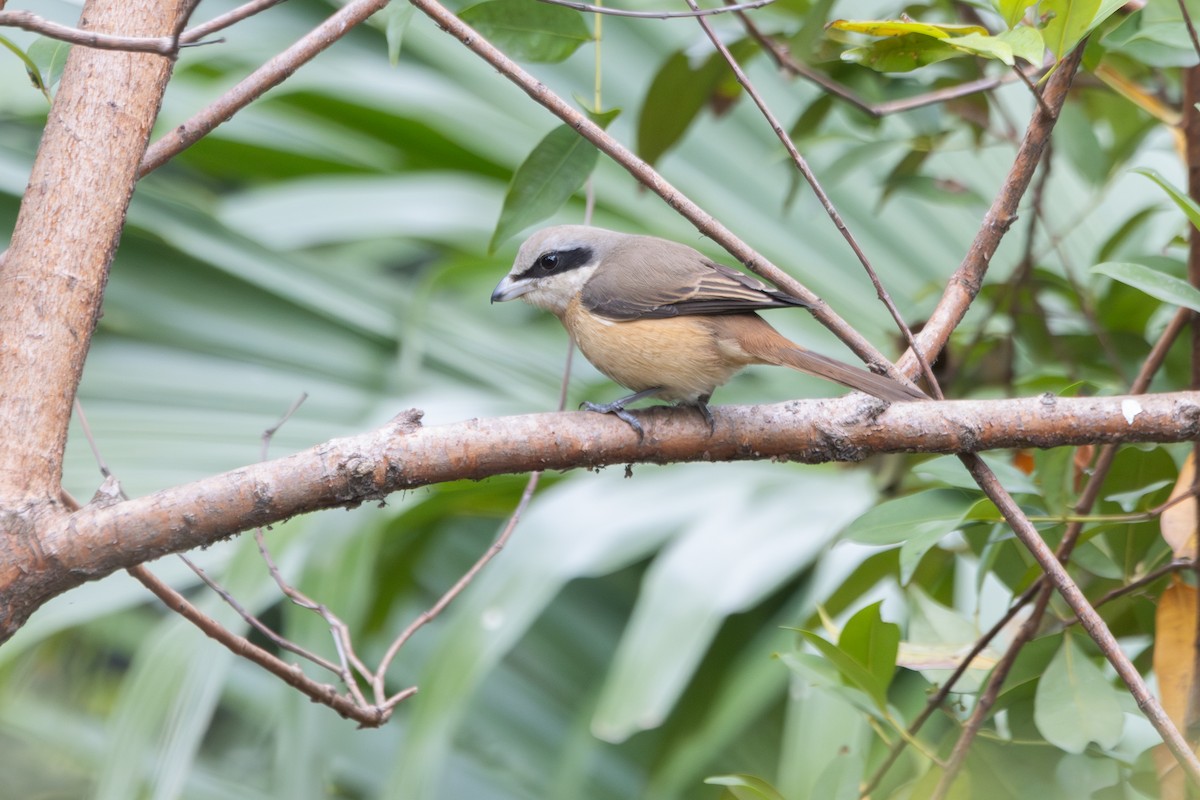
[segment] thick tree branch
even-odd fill
[[[592,468],[614,464],[779,459],[813,463],[860,460],[876,452],[973,452],[996,448],[1057,446],[1090,442],[1175,442],[1200,437],[1200,391],[1132,397],[1096,398],[1043,397],[1009,400],[896,403],[881,412],[879,402],[857,395],[842,399],[714,409],[718,428],[712,437],[700,416],[687,409],[659,408],[639,412],[647,433],[641,444],[626,424],[609,417],[585,412],[539,414],[422,428],[414,411],[370,433],[330,441],[301,452],[120,503],[86,507],[51,528],[41,542],[42,550],[61,568],[85,580],[143,561],[212,543],[241,531],[319,509],[381,501],[391,492],[447,481],[547,469]]]
[[[0,508],[15,508],[27,497],[56,501],[63,451],[72,402],[96,319],[109,265],[119,240],[141,153],[145,148],[172,65],[171,59],[156,55],[74,48],[68,58],[21,206],[0,282],[0,430],[15,432],[0,450]],[[84,30],[102,32],[118,26],[128,36],[172,36],[179,26],[186,3],[139,0],[127,3],[88,3],[80,20]]]

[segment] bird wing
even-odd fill
[[[586,309],[605,318],[623,321],[693,315],[721,315],[743,313],[778,307],[806,307],[808,303],[785,294],[754,278],[705,258],[702,254],[687,246],[650,237],[632,237],[630,241],[610,254],[583,287],[581,301]]]

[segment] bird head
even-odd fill
[[[562,225],[541,230],[529,237],[520,248],[510,272],[499,282],[491,296],[492,303],[520,298],[534,306],[561,316],[573,297],[577,296],[607,254],[628,238],[628,234],[582,225]]]

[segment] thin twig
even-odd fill
[[[150,146],[145,153],[139,171],[140,178],[158,168],[180,152],[205,136],[244,107],[289,77],[304,64],[347,34],[356,26],[387,5],[388,0],[352,0],[291,46],[261,66],[215,101],[183,123],[173,128]]]
[[[921,351],[916,348],[912,333],[869,261],[865,253],[851,232],[805,159],[800,153],[781,123],[771,110],[725,44],[713,29],[706,19],[699,17],[697,21],[760,111],[787,151],[792,160],[812,189],[817,198],[864,268],[876,291],[878,297],[888,310],[908,345],[917,356],[921,370],[935,398],[943,399],[942,393],[932,369]],[[906,381],[904,376],[888,365],[893,376]],[[685,0],[693,10],[700,8],[694,0]]]
[[[980,78],[960,84],[944,87],[904,98],[877,103],[867,101],[848,87],[796,59],[786,47],[764,33],[747,15],[739,13],[739,17],[750,36],[764,49],[781,70],[814,83],[827,92],[872,116],[878,118],[931,105],[939,104],[961,97],[992,90],[1018,80],[1021,75],[1029,78],[1042,72],[1044,67],[1019,68],[996,77]]]
[[[1043,114],[1048,114],[1052,113],[1050,109],[1047,105],[1041,93],[1028,74],[1021,68],[1014,64],[1012,71],[1027,88],[1035,99],[1039,107]]]
[[[386,722],[395,703],[387,708],[367,705],[352,680],[347,683],[352,693],[349,697],[339,694],[333,686],[319,683],[308,677],[297,666],[288,664],[244,637],[233,632],[200,610],[155,575],[143,563],[126,569],[129,574],[144,585],[172,610],[191,622],[209,637],[219,642],[236,655],[250,660],[316,701],[328,705],[344,717],[352,719],[365,726],[376,727]],[[228,592],[183,554],[179,557],[244,620],[278,646],[313,662],[336,674],[342,675],[337,666],[281,637],[251,614]],[[109,481],[116,481],[98,447],[80,401],[76,398],[74,405],[75,413],[101,473]],[[81,505],[65,491],[61,494],[67,506],[76,511]],[[114,500],[129,498],[116,482]],[[414,686],[406,696],[416,691]]]
[[[953,690],[953,688],[970,667],[973,661],[1015,617],[1034,595],[1036,583],[1026,589],[1010,606],[1003,616],[986,632],[977,640],[951,675],[943,681],[937,692],[929,698],[922,710],[909,726],[907,730],[908,736],[899,738],[891,747],[883,761],[868,780],[860,787],[859,796],[864,799],[870,796],[911,740],[915,737],[928,719],[941,705]]]
[[[194,38],[185,43],[173,36],[151,37],[124,36],[94,32],[75,28],[51,21],[25,10],[0,10],[0,27],[12,27],[43,35],[49,38],[73,44],[104,50],[151,53],[169,57],[173,57],[181,46],[195,46],[203,43]]]
[[[483,554],[433,606],[419,615],[409,625],[393,642],[381,660],[380,665],[375,677],[374,688],[377,695],[384,692],[383,680],[388,668],[401,648],[419,629],[433,620],[471,583],[475,577],[506,545],[530,500],[540,479],[541,472],[534,472],[530,475],[520,499],[508,521],[492,544]]]
[[[343,675],[338,665],[294,643],[277,633],[246,609],[229,591],[208,575],[206,571],[184,554],[179,554],[179,558],[215,593],[241,617],[248,624],[278,647],[308,660],[334,674]]]
[[[339,693],[334,686],[317,682],[306,676],[299,667],[287,664],[262,648],[231,632],[215,620],[203,613],[172,588],[151,573],[141,564],[127,570],[131,575],[141,582],[169,608],[190,621],[208,636],[222,644],[235,654],[261,666],[313,700],[328,706],[344,717],[352,719],[366,727],[379,727],[389,719],[392,709],[375,706],[362,707],[353,698]],[[408,694],[416,693],[414,687]]]
[[[589,13],[626,17],[660,19],[691,18],[757,9],[775,2],[775,0],[752,0],[723,7],[706,9],[695,8],[689,11],[639,11],[620,9],[569,0],[539,0],[547,4],[558,5]]]
[[[1004,667],[993,672],[956,744],[948,763],[954,773],[959,770],[971,743],[979,731],[982,723],[993,706],[1009,668],[1028,639],[1018,635],[1000,660]],[[1153,377],[1159,370],[1172,344],[1180,334],[1190,317],[1190,312],[1180,309],[1154,345],[1130,387],[1131,394],[1139,394],[1147,389]],[[1099,497],[1118,449],[1115,445],[1106,445],[1101,448],[1090,476],[1074,508],[1079,515],[1089,514]],[[1047,576],[1043,574],[1026,591],[1014,607],[1022,605],[1037,591],[1037,605],[1026,624],[1035,628],[1041,624],[1051,589]],[[1083,521],[1069,523],[1054,554],[1062,564],[1068,560],[1083,529]],[[1107,594],[1094,604],[1098,606],[1110,599]],[[947,782],[943,791],[949,788]]]
[[[1016,659],[1024,645],[1033,639],[1040,625],[1040,621],[1052,594],[1051,584],[1047,583],[1038,591],[1034,610],[1021,626],[1010,645],[992,671],[984,691],[978,699],[946,763],[930,800],[943,800],[948,794],[965,761],[971,745],[991,710]]]
[[[285,0],[252,0],[245,4],[185,31],[180,37],[181,44],[190,44],[198,41],[211,34],[235,24],[284,1]]]
[[[1189,569],[1193,566],[1191,560],[1185,559],[1176,559],[1162,565],[1130,583],[1115,588],[1105,593],[1094,602],[1094,606],[1098,608],[1114,600],[1137,591],[1172,573]],[[1073,618],[1067,625],[1074,625],[1078,620]]]
[[[958,326],[981,288],[991,260],[1003,237],[1016,218],[1019,205],[1039,163],[1082,56],[1082,48],[1078,47],[1064,59],[1047,82],[1042,94],[1045,104],[1035,110],[1017,154],[1000,191],[982,220],[980,228],[958,268],[948,281],[942,297],[917,336],[920,348],[928,358],[934,358],[945,346],[951,334]],[[914,351],[909,350],[898,363],[902,370],[910,369],[915,361]]]
[[[1200,55],[1200,39],[1194,26],[1187,5],[1186,0],[1178,0],[1180,11],[1194,49],[1199,57]]]

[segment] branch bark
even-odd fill
[[[63,452],[73,400],[96,321],[109,267],[122,231],[137,172],[174,61],[159,55],[73,47],[50,113],[0,276],[0,430],[7,432],[0,454],[0,586],[20,591],[0,591],[0,628],[11,632],[35,607],[70,583],[40,546],[44,522],[66,513],[59,499]],[[79,26],[86,31],[141,37],[176,36],[190,6],[185,0],[131,0],[125,3],[91,1],[84,8]]]
[[[0,283],[0,430],[22,432],[0,448],[0,506],[11,508],[24,496],[57,497],[67,422],[111,263],[137,176],[137,168],[174,62],[164,56],[74,48],[69,56],[21,206]],[[90,2],[81,16],[81,29],[98,32],[115,29],[128,36],[168,36],[176,30],[183,3],[142,0],[125,4]]]
[[[123,502],[94,502],[73,513],[49,513],[5,554],[5,571],[0,574],[0,640],[8,638],[44,600],[84,582],[172,553],[204,546],[246,530],[320,509],[383,501],[389,493],[439,482],[549,469],[593,468],[622,464],[775,459],[805,462],[857,461],[875,453],[905,452],[954,453],[1016,447],[1044,447],[1101,442],[1174,442],[1200,438],[1200,391],[1132,397],[1058,398],[1051,396],[1011,400],[904,403],[882,408],[877,401],[858,395],[827,401],[796,401],[777,405],[716,408],[717,430],[713,436],[699,416],[686,409],[657,408],[639,412],[647,432],[642,443],[622,421],[584,411],[471,421],[428,428],[419,427],[419,412],[409,412],[374,432],[330,441],[301,452]]]

